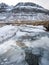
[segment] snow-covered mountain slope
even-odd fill
[[[8,5],[4,3],[0,3],[0,21],[8,20],[6,19],[12,14],[9,13],[10,11],[13,7],[12,6],[8,6]]]
[[[7,25],[0,28],[0,65],[31,65],[32,62],[32,65],[34,64],[35,65],[36,64],[37,65],[37,63],[40,65],[49,65],[49,49],[48,51],[49,47],[49,32],[44,31],[46,30],[43,26],[39,26],[25,25],[15,26],[9,25]]]
[[[8,5],[4,3],[0,3],[0,13],[5,12],[11,11],[10,10],[10,6],[8,6]]]
[[[19,3],[15,6],[14,5],[14,11],[15,9],[17,10],[13,12],[17,12],[15,13],[19,12],[18,13],[22,11],[23,12],[27,13],[31,12],[31,13],[35,12],[40,13],[45,13],[46,15],[46,11],[48,15],[49,10],[44,9],[43,7],[34,3],[29,2],[25,3],[22,2],[21,4],[21,2]]]
[[[4,22],[4,20],[8,22],[9,21],[13,21],[15,20],[20,21],[18,20],[23,21],[27,21],[25,20],[34,21],[48,21],[49,19],[49,10],[45,9],[41,6],[34,3],[29,2],[25,3],[21,2],[19,3],[14,6],[9,6],[3,3],[0,4],[0,20],[3,20]],[[2,17],[3,17],[3,18],[2,19]]]
[[[20,3],[22,2],[19,3],[15,6],[13,7],[12,12],[16,14],[13,14],[16,16],[14,17],[18,17],[15,19],[22,20],[33,20],[38,21],[49,20],[49,10],[44,9],[43,7],[38,5],[34,3],[29,3],[31,2],[23,3],[24,2]]]

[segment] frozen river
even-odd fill
[[[0,28],[0,65],[49,65],[49,32],[44,31],[46,30],[43,26],[39,26],[25,25],[15,26],[9,25],[7,25]]]

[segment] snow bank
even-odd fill
[[[4,54],[5,53],[13,47],[11,46],[16,46],[16,42],[14,40],[10,40],[8,41],[7,41],[0,45],[0,54]]]
[[[6,25],[6,26],[0,28],[0,43],[2,43],[7,40],[11,38],[16,35],[17,28],[14,26],[10,25]],[[15,28],[16,28],[16,29],[15,30]]]
[[[30,41],[25,42],[26,46],[34,48],[36,47],[40,47],[44,48],[45,47],[49,47],[49,39],[46,35],[45,37],[41,37],[41,38],[32,42],[33,41],[28,42]]]
[[[35,26],[29,25],[31,26],[27,25],[22,26],[24,25],[17,26],[7,25],[5,26],[0,28],[0,43],[4,43],[3,42],[12,38],[15,36],[20,37],[24,36],[29,33],[29,36],[31,32],[32,33],[35,32],[33,33],[45,32],[45,28],[42,26]],[[41,29],[40,30],[40,28],[41,28]]]

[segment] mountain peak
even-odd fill
[[[43,7],[37,4],[30,2],[20,2],[16,5],[14,6],[35,6],[40,8],[44,8]]]
[[[8,5],[2,2],[1,4],[0,2],[0,7],[8,7]]]

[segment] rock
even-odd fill
[[[32,53],[32,50],[28,49],[25,51],[26,56],[25,57],[26,62],[30,65],[39,65],[39,60],[40,62],[39,58],[40,60],[40,55],[36,55]]]
[[[48,30],[46,31],[49,31],[49,24],[46,26],[44,27]]]

